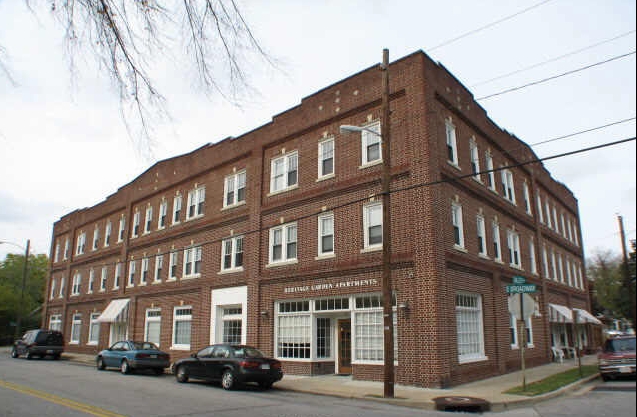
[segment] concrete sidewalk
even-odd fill
[[[346,398],[363,399],[422,409],[436,409],[435,397],[468,397],[484,399],[489,402],[491,411],[501,411],[512,408],[525,407],[575,390],[599,375],[596,374],[555,391],[542,395],[531,397],[502,393],[510,389],[522,385],[522,371],[515,371],[507,374],[457,386],[447,389],[430,389],[399,385],[395,386],[395,397],[390,399],[383,398],[383,382],[377,382],[353,380],[350,376],[329,375],[321,376],[307,376],[285,375],[282,381],[275,383],[275,389]],[[528,369],[525,371],[527,384],[578,367],[578,362],[575,358],[559,363],[552,363]],[[61,359],[92,366],[95,366],[95,355],[64,353]],[[598,363],[595,354],[582,357],[582,365],[590,365]]]

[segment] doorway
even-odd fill
[[[338,374],[352,374],[351,357],[351,320],[349,319],[338,320]]]

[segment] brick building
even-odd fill
[[[381,73],[375,65],[304,98],[299,105],[273,117],[272,121],[254,130],[158,163],[97,205],[69,213],[54,224],[43,326],[63,329],[69,351],[93,353],[124,337],[154,341],[176,359],[218,341],[252,344],[283,361],[286,373],[310,374],[345,373],[360,379],[381,380],[383,359],[381,290],[382,250],[382,200],[379,196],[382,160],[379,136],[369,133],[343,135],[338,132],[342,124],[362,126],[380,133]],[[429,387],[448,386],[504,373],[520,368],[518,328],[508,311],[505,287],[517,275],[538,286],[536,314],[527,321],[527,366],[550,362],[552,349],[574,346],[573,308],[591,323],[583,263],[577,200],[565,185],[554,180],[541,163],[519,165],[537,158],[527,144],[496,126],[460,82],[421,51],[390,64],[391,151],[392,275],[397,383]],[[583,346],[593,346],[590,324],[577,326]]]

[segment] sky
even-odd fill
[[[248,132],[270,121],[273,116],[299,104],[302,98],[382,61],[382,48],[389,48],[390,62],[420,50],[442,64],[478,98],[546,79],[626,54],[631,54],[578,72],[478,101],[496,124],[531,144],[622,121],[626,122],[532,147],[538,157],[545,157],[635,136],[636,92],[635,29],[635,0],[458,0],[451,2],[423,0],[408,1],[346,0],[301,1],[297,0],[237,0],[246,20],[262,46],[277,61],[277,66],[255,65],[248,69],[253,90],[238,106],[218,96],[204,96],[186,66],[159,60],[152,73],[165,99],[170,118],[154,126],[152,159],[138,148],[122,120],[117,93],[105,75],[93,64],[88,54],[83,55],[72,77],[65,54],[62,28],[49,16],[46,1],[34,1],[31,12],[22,0],[0,0],[0,52],[10,69],[14,83],[0,72],[0,241],[13,243],[0,245],[0,260],[8,253],[22,253],[29,238],[32,252],[49,254],[53,223],[69,212],[97,204],[158,161],[192,151],[205,144]],[[566,184],[578,198],[585,256],[604,250],[622,253],[617,216],[622,215],[627,239],[636,239],[636,156],[635,140],[623,144],[544,162],[554,178]]]

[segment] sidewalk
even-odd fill
[[[470,397],[483,399],[489,402],[491,411],[501,411],[512,408],[525,407],[563,394],[578,389],[587,382],[597,377],[596,374],[555,391],[542,395],[531,397],[507,394],[502,393],[511,388],[522,385],[522,371],[517,371],[507,374],[457,386],[447,389],[430,389],[399,385],[395,385],[395,398],[389,399],[383,398],[383,382],[377,382],[353,380],[350,376],[331,375],[319,376],[307,376],[287,375],[274,385],[275,389],[346,398],[364,399],[415,408],[436,409],[434,398],[441,397]],[[560,363],[552,363],[525,370],[527,384],[578,367],[577,359],[570,359]],[[94,355],[64,353],[61,359],[92,366],[96,365]],[[582,365],[590,365],[598,363],[595,355],[582,356]]]

